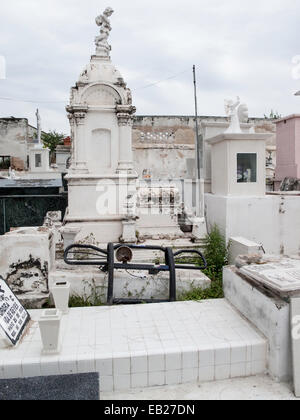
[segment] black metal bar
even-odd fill
[[[98,248],[98,247],[91,245],[77,244],[73,244],[66,248],[65,253],[66,254],[73,249],[77,248],[78,249],[82,249],[93,250],[104,254],[106,255],[109,253],[106,250]]]
[[[101,249],[92,245],[75,244],[70,246],[65,250],[64,257],[65,262],[70,265],[96,265],[102,268],[103,271],[108,272],[108,282],[107,303],[110,305],[124,303],[149,303],[172,302],[176,301],[176,269],[189,270],[195,270],[199,271],[203,269],[207,268],[207,263],[201,252],[197,250],[182,250],[174,253],[171,247],[166,248],[158,246],[151,246],[128,245],[128,248],[136,250],[158,250],[164,252],[165,260],[165,264],[160,265],[148,264],[115,263],[115,251],[125,245],[120,244],[116,245],[109,243],[106,250]],[[151,274],[157,274],[160,272],[169,272],[169,300],[153,299],[114,299],[114,270],[148,271]],[[197,254],[202,260],[205,266],[201,267],[194,265],[183,264],[177,265],[175,262],[175,258],[185,254]],[[69,259],[69,253],[73,251],[74,254],[82,252],[82,256],[97,255],[93,252],[102,253],[106,260],[101,260],[91,259],[83,260]],[[91,253],[83,252],[82,250],[94,251]]]
[[[142,250],[159,250],[163,252],[165,252],[166,248],[158,246],[151,245],[147,246],[143,245],[136,245],[126,244],[126,248],[127,247],[131,249]],[[115,245],[114,248],[115,250],[119,249],[119,248],[124,246],[124,244],[117,244],[119,245]]]
[[[3,202],[3,228],[4,234],[5,234],[7,230],[6,219],[6,201],[4,197]]]
[[[108,305],[113,305],[114,296],[114,244],[110,243],[109,242],[107,249],[107,257],[108,277],[108,290],[107,301]]]
[[[203,260],[201,261],[205,264],[201,267],[193,266],[186,264],[182,265],[176,265],[176,269],[180,269],[197,270],[201,270],[206,269],[208,265],[206,260],[204,256],[200,251],[196,250],[182,250],[175,253],[174,254],[174,258],[184,254],[197,254]]]
[[[115,269],[126,270],[131,270],[138,271],[136,270],[144,271],[148,271],[154,269],[158,270],[159,271],[169,271],[169,266],[165,265],[156,266],[152,265],[144,264],[131,264],[115,263],[114,266]]]
[[[101,267],[107,265],[107,257],[105,261],[101,260],[90,259],[83,261],[85,260],[70,259],[68,255],[73,249],[75,253],[77,248],[78,251],[79,250],[91,250],[104,254],[104,256],[107,256],[107,251],[91,245],[74,244],[68,247],[67,247],[64,253],[64,260],[66,264],[71,265],[85,266],[92,265],[96,265]]]
[[[16,195],[4,196],[0,196],[0,199],[5,198],[5,199],[26,198],[55,198],[62,197],[63,194],[49,194],[47,195]]]
[[[176,270],[175,265],[174,256],[172,248],[167,248],[166,251],[166,263],[168,264],[169,268],[170,279],[169,284],[169,298],[170,302],[175,302],[176,300]]]
[[[116,298],[117,299],[113,299],[113,304],[117,304],[115,305],[122,304],[134,304],[151,303],[165,303],[168,301],[161,299],[125,299],[127,298],[122,299]]]

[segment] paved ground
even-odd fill
[[[88,373],[90,374],[66,375],[20,379],[0,380],[0,401],[7,400],[19,401],[20,400],[76,400],[99,400],[99,374],[95,373]]]
[[[189,384],[165,387],[150,388],[138,390],[134,390],[129,392],[105,393],[101,393],[101,400],[191,400],[281,400],[296,400],[290,384],[279,384],[270,379],[268,376],[256,376],[254,377],[228,380],[224,381],[220,381],[203,384]]]

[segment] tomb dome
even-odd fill
[[[96,56],[92,56],[91,60],[88,66],[84,70],[81,74],[79,78],[79,83],[87,83],[91,84],[92,83],[104,82],[115,85],[125,86],[125,84],[121,74],[112,63],[111,61],[104,60]]]

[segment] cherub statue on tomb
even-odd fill
[[[227,115],[230,119],[230,125],[226,133],[239,133],[243,132],[241,131],[239,115],[240,98],[238,96],[236,101],[230,100],[225,100],[225,111]]]
[[[114,12],[112,8],[108,7],[109,8],[106,8],[102,15],[99,15],[96,19],[96,23],[100,28],[100,35],[96,37],[95,42],[97,48],[103,51],[108,55],[110,50],[111,50],[111,46],[109,45],[107,40],[112,29],[109,18],[113,13]]]

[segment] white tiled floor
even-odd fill
[[[267,341],[224,300],[214,300],[201,302],[183,302],[143,305],[71,309],[69,314],[64,316],[62,324],[62,350],[59,356],[41,356],[41,339],[37,321],[42,311],[30,311],[34,322],[29,332],[17,349],[0,350],[0,378],[9,378],[92,372],[100,372],[101,390],[105,392],[156,386],[180,384],[198,381],[203,382],[255,375],[265,372],[267,361]]]

